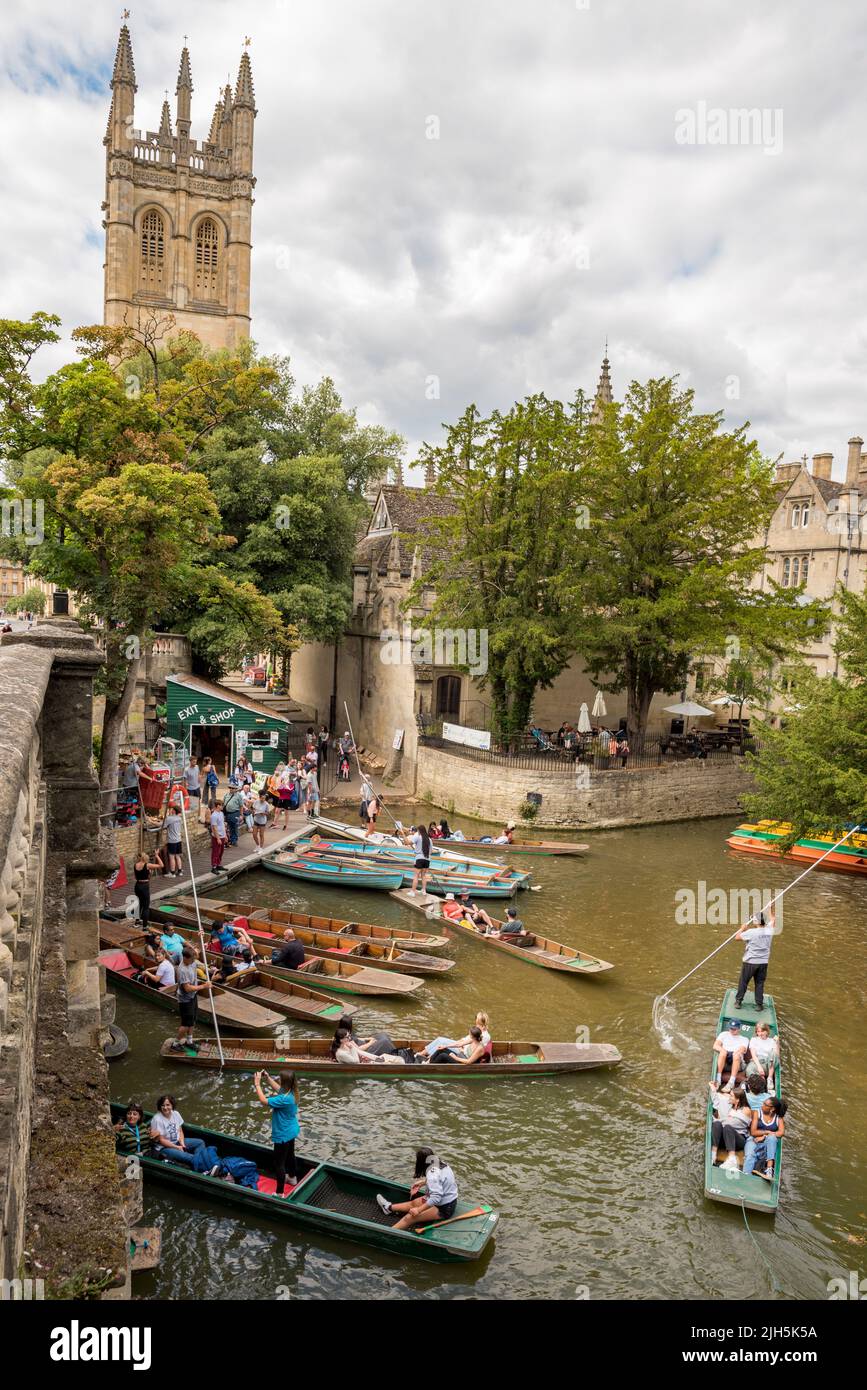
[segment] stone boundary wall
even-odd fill
[[[589,785],[578,788],[575,769],[566,772],[529,770],[486,762],[419,745],[416,776],[416,795],[457,813],[495,823],[513,819],[520,823],[520,808],[531,791],[543,796],[538,816],[531,824],[540,828],[597,829],[680,821],[704,817],[740,814],[743,795],[754,788],[746,760],[733,757],[730,765],[692,760],[649,769],[589,771]]]
[[[100,986],[98,920],[103,880],[116,860],[112,835],[100,832],[100,795],[91,764],[93,678],[102,661],[93,642],[73,620],[57,618],[41,622],[25,634],[7,634],[0,641],[0,1278],[42,1277],[47,1297],[99,1296],[109,1289],[129,1289],[127,1230],[107,1109],[108,1079],[102,1044],[115,1002]]]

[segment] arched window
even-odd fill
[[[195,297],[199,299],[216,299],[218,292],[218,265],[219,243],[216,222],[211,218],[206,216],[199,224],[196,232],[195,249]]]
[[[436,717],[452,721],[458,717],[460,709],[461,679],[455,676],[442,676],[437,679],[436,690]]]
[[[141,289],[147,293],[161,293],[163,289],[163,278],[165,259],[165,244],[163,219],[159,212],[152,210],[145,214],[141,224],[141,270],[140,277]]]

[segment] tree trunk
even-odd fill
[[[646,730],[650,706],[655,692],[653,682],[647,673],[642,671],[639,661],[633,657],[627,657],[626,663],[627,713],[627,734],[630,741],[643,739]]]
[[[140,658],[129,662],[126,678],[119,698],[113,699],[107,696],[104,711],[100,760],[100,787],[103,792],[116,791],[118,771],[118,755],[122,729],[128,715],[134,695],[140,664]],[[114,811],[117,796],[102,796],[102,813],[106,815]]]

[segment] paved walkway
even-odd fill
[[[192,864],[187,863],[186,851],[183,856],[184,876],[178,879],[152,872],[151,881],[151,902],[191,892],[193,876],[200,892],[218,887],[255,864],[260,857],[253,843],[252,835],[242,826],[237,847],[226,847],[222,861],[228,871],[224,873],[212,873],[210,866],[210,848],[208,844],[198,850],[193,849]],[[270,851],[281,848],[286,842],[289,835],[307,823],[306,814],[302,811],[289,811],[287,832],[282,829],[282,811],[280,815],[281,828],[277,830],[270,827],[265,832],[265,848]],[[112,890],[108,895],[107,905],[113,910],[123,910],[127,897],[134,896],[132,882],[132,864],[127,864],[127,873],[130,880],[127,886]]]

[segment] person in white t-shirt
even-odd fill
[[[156,962],[154,966],[141,972],[141,977],[145,982],[159,989],[176,986],[175,968],[167,953],[160,947],[156,953]]]
[[[184,1120],[176,1108],[174,1096],[165,1093],[158,1099],[156,1112],[151,1121],[150,1131],[155,1156],[171,1162],[177,1162],[193,1168],[195,1162],[195,1152],[205,1146],[205,1140],[185,1136],[183,1128]]]
[[[718,1054],[717,1077],[718,1084],[722,1085],[722,1079],[727,1066],[731,1066],[731,1076],[724,1089],[732,1091],[737,1083],[737,1079],[748,1044],[748,1039],[742,1036],[740,1021],[736,1019],[730,1019],[726,1030],[720,1033],[714,1042],[714,1049]]]
[[[450,1220],[455,1214],[459,1194],[456,1179],[452,1169],[429,1148],[417,1149],[414,1177],[408,1202],[390,1202],[380,1193],[375,1198],[383,1213],[401,1216],[392,1229],[405,1229],[420,1224]]]
[[[769,1025],[765,1022],[759,1022],[756,1026],[754,1036],[749,1042],[750,1059],[746,1068],[747,1077],[758,1075],[765,1079],[768,1091],[773,1094],[775,1069],[779,1056],[778,1040],[771,1035]]]

